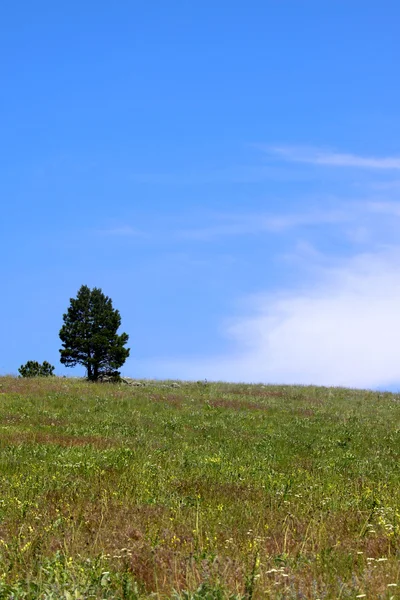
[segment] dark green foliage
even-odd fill
[[[125,332],[118,336],[117,332],[121,324],[121,317],[119,311],[113,308],[111,299],[103,294],[100,288],[91,289],[87,286],[81,286],[75,299],[71,297],[69,310],[63,316],[64,323],[59,334],[63,346],[60,350],[61,357],[60,362],[69,368],[81,364],[86,368],[88,379],[94,381],[102,379],[110,373],[114,377],[119,374],[117,369],[122,366],[129,355],[130,349],[124,347],[128,340],[128,336]]]
[[[36,361],[28,361],[25,365],[21,365],[18,371],[22,377],[37,377],[39,376],[44,377],[53,376],[54,369],[56,368],[46,361],[41,364]]]

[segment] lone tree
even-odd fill
[[[69,368],[81,364],[86,368],[88,380],[97,381],[101,376],[109,374],[119,376],[117,369],[123,365],[130,352],[130,348],[124,348],[129,336],[125,333],[118,335],[117,331],[121,323],[121,317],[119,311],[113,308],[111,299],[103,294],[100,288],[91,289],[87,286],[81,286],[75,299],[71,297],[69,309],[63,316],[64,323],[59,334],[63,346],[60,350],[61,357],[60,362]]]

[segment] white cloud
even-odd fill
[[[340,385],[354,387],[369,387],[388,386],[400,381],[400,249],[394,249],[378,255],[361,255],[336,268],[328,268],[319,272],[318,280],[310,290],[293,291],[285,295],[260,295],[253,299],[252,314],[238,319],[225,330],[240,350],[229,355],[196,360],[173,360],[152,362],[152,369],[164,376],[198,379],[301,384]]]
[[[315,148],[296,146],[276,146],[270,147],[262,145],[262,149],[270,153],[275,154],[287,161],[306,163],[314,165],[338,167],[350,167],[385,170],[400,170],[400,156],[388,157],[367,157],[346,153],[341,153]]]
[[[150,359],[146,361],[135,361],[134,372],[143,376],[295,384],[340,385],[354,387],[380,387],[400,385],[400,230],[400,204],[397,200],[397,187],[390,181],[386,193],[371,196],[371,189],[381,186],[384,191],[385,181],[376,185],[369,182],[368,197],[360,200],[341,198],[320,198],[320,210],[315,210],[316,203],[297,202],[304,211],[284,214],[253,213],[212,216],[212,220],[191,229],[175,230],[172,238],[189,242],[194,240],[207,241],[216,237],[250,235],[265,232],[289,232],[290,243],[284,259],[314,275],[313,284],[286,291],[256,295],[242,315],[223,328],[223,332],[232,342],[230,351],[223,355]],[[288,161],[307,164],[380,170],[380,177],[400,168],[400,157],[366,157],[317,149],[286,146],[265,149]],[[322,238],[325,233],[328,239],[326,254],[319,252],[312,242]],[[368,249],[368,253],[350,256],[355,244]],[[307,236],[310,226],[319,229],[320,236]],[[328,225],[336,226],[335,236],[329,237],[332,230]]]

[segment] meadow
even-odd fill
[[[117,384],[93,384],[78,379],[1,377],[0,382],[0,598],[55,599],[138,599],[145,598],[186,600],[259,599],[400,599],[400,395],[338,388],[248,385],[219,383],[180,383],[180,387],[170,387],[168,382],[148,382],[144,388]]]

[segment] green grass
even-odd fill
[[[174,598],[178,600],[221,600],[225,598],[322,599],[366,597],[372,599],[400,598],[400,396],[337,388],[216,384],[183,384],[177,389],[154,383],[141,388],[64,379],[21,379],[0,377],[0,598],[130,598]]]

